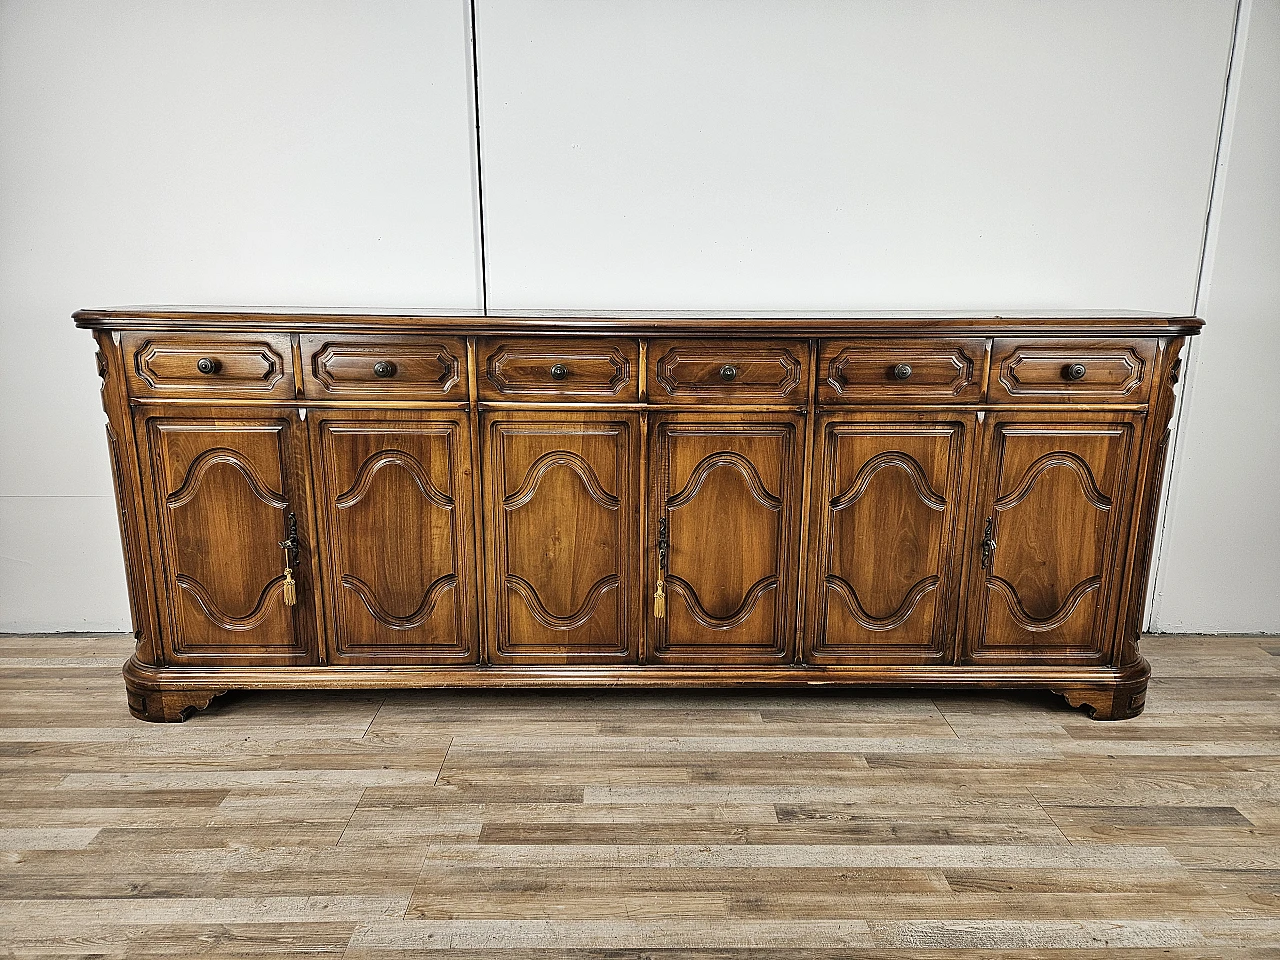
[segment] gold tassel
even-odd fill
[[[283,595],[284,603],[288,606],[293,606],[297,603],[296,585],[291,568],[286,567],[283,585]]]
[[[657,581],[654,599],[654,618],[659,619],[664,618],[666,613],[666,602],[664,582],[660,573]]]

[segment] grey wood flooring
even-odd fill
[[[272,957],[715,958],[1145,958],[1280,957],[1280,638],[1147,638],[1143,648],[1155,667],[1146,713],[1132,721],[1096,724],[1050,695],[737,691],[233,693],[183,725],[149,725],[129,718],[119,669],[131,645],[123,635],[30,637],[0,635],[0,957]]]

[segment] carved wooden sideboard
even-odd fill
[[[1141,712],[1149,670],[1137,646],[1180,348],[1200,320],[1144,314],[1005,318],[876,315],[803,319],[622,316],[443,317],[426,312],[257,312],[240,309],[136,308],[77,312],[96,338],[137,647],[124,672],[130,709],[140,719],[177,721],[229,689],[641,684],[650,686],[811,684],[1050,689],[1103,720]]]

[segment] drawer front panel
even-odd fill
[[[820,352],[819,401],[824,403],[929,402],[973,402],[981,400],[987,341],[976,339],[936,340],[889,339],[823,342]]]
[[[130,393],[139,397],[248,398],[293,399],[295,394],[290,337],[286,334],[250,334],[233,337],[134,334],[126,336],[123,342]]]
[[[633,402],[638,399],[638,342],[632,340],[560,338],[526,338],[484,339],[477,345],[481,357],[478,390],[481,399],[514,401],[527,400],[567,401],[582,400]]]
[[[807,344],[803,341],[765,341],[705,339],[701,340],[653,340],[649,348],[649,399],[656,403],[674,403],[708,401],[723,403],[803,403],[807,398]]]
[[[1149,394],[1156,347],[1155,340],[1111,340],[1065,339],[1036,341],[1003,339],[995,341],[989,396],[993,401],[1041,400],[1146,402]]]
[[[371,335],[345,338],[320,334],[301,336],[304,395],[312,399],[341,398],[380,398],[465,401],[467,397],[465,373],[465,344],[461,339],[406,335]]]

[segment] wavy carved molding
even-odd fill
[[[349,574],[342,575],[341,580],[342,585],[356,594],[374,619],[393,629],[400,630],[409,630],[417,628],[431,616],[441,595],[455,587],[457,583],[456,574],[450,573],[438,578],[429,585],[416,609],[402,616],[391,613],[379,602],[373,589],[365,582],[359,578]]]
[[[237,451],[224,447],[217,447],[205,451],[191,461],[178,489],[166,497],[166,505],[172,509],[181,507],[192,501],[198,493],[204,477],[210,469],[219,464],[226,464],[239,471],[255,496],[275,509],[285,509],[288,505],[282,494],[274,492],[257,474],[252,465],[243,459]]]
[[[1102,576],[1091,577],[1077,584],[1068,595],[1057,610],[1045,618],[1037,618],[1030,615],[1022,604],[1015,588],[1006,580],[997,576],[989,576],[987,580],[988,586],[1002,595],[1006,600],[1010,614],[1017,624],[1025,630],[1033,632],[1045,632],[1056,628],[1068,620],[1085,596],[1101,587]]]
[[[920,500],[931,509],[945,512],[946,500],[933,489],[919,463],[907,454],[900,451],[885,451],[866,461],[859,469],[847,489],[831,500],[830,508],[834,512],[844,510],[858,501],[866,491],[873,477],[883,469],[892,466],[905,472]]]
[[[523,599],[532,616],[549,629],[564,631],[576,629],[590,620],[605,595],[620,585],[620,577],[614,573],[602,578],[592,586],[577,609],[568,615],[562,616],[553,613],[546,608],[534,587],[526,580],[514,574],[508,574],[505,579],[506,585]]]
[[[886,617],[880,618],[874,617],[863,607],[855,589],[850,583],[838,575],[828,574],[824,580],[830,591],[840,596],[851,616],[864,628],[875,631],[889,631],[897,628],[907,621],[922,599],[939,585],[940,579],[937,575],[931,575],[921,579],[910,588],[897,608]]]
[[[377,473],[387,466],[398,466],[407,473],[427,500],[441,509],[450,510],[454,508],[454,500],[434,484],[419,460],[407,452],[392,448],[380,451],[372,455],[362,463],[350,488],[335,499],[335,506],[343,509],[355,506],[366,496]]]
[[[589,496],[597,503],[609,510],[617,510],[620,506],[619,498],[607,492],[602,485],[593,467],[580,455],[571,451],[559,450],[549,452],[538,458],[530,467],[517,490],[505,497],[502,504],[506,510],[514,510],[530,502],[536,494],[543,477],[548,471],[556,467],[564,467],[576,474],[582,482]]]
[[[271,609],[269,601],[277,586],[282,586],[284,579],[283,574],[273,578],[265,585],[255,605],[250,612],[242,616],[235,616],[228,614],[219,607],[207,590],[200,582],[184,574],[177,574],[174,579],[177,586],[190,593],[207,617],[220,628],[230,631],[245,631],[254,629],[265,619]]]
[[[673,510],[688,504],[698,493],[706,479],[716,468],[725,467],[736,469],[743,477],[752,496],[765,507],[773,511],[781,511],[783,504],[782,500],[770,493],[756,467],[748,458],[734,451],[719,451],[704,458],[692,471],[690,478],[682,489],[667,501],[667,510]]]
[[[1013,490],[995,501],[995,508],[1003,512],[1021,503],[1030,493],[1038,479],[1048,470],[1055,467],[1064,467],[1070,469],[1079,478],[1083,495],[1093,506],[1102,511],[1110,511],[1113,501],[1101,491],[1088,464],[1076,454],[1068,451],[1055,451],[1041,456],[1029,466]]]
[[[717,617],[707,611],[701,601],[695,589],[684,579],[674,575],[668,575],[665,582],[670,590],[683,598],[692,617],[706,628],[716,630],[727,630],[740,626],[752,615],[761,597],[778,586],[779,579],[777,575],[770,575],[762,578],[750,587],[737,608],[726,617]]]

